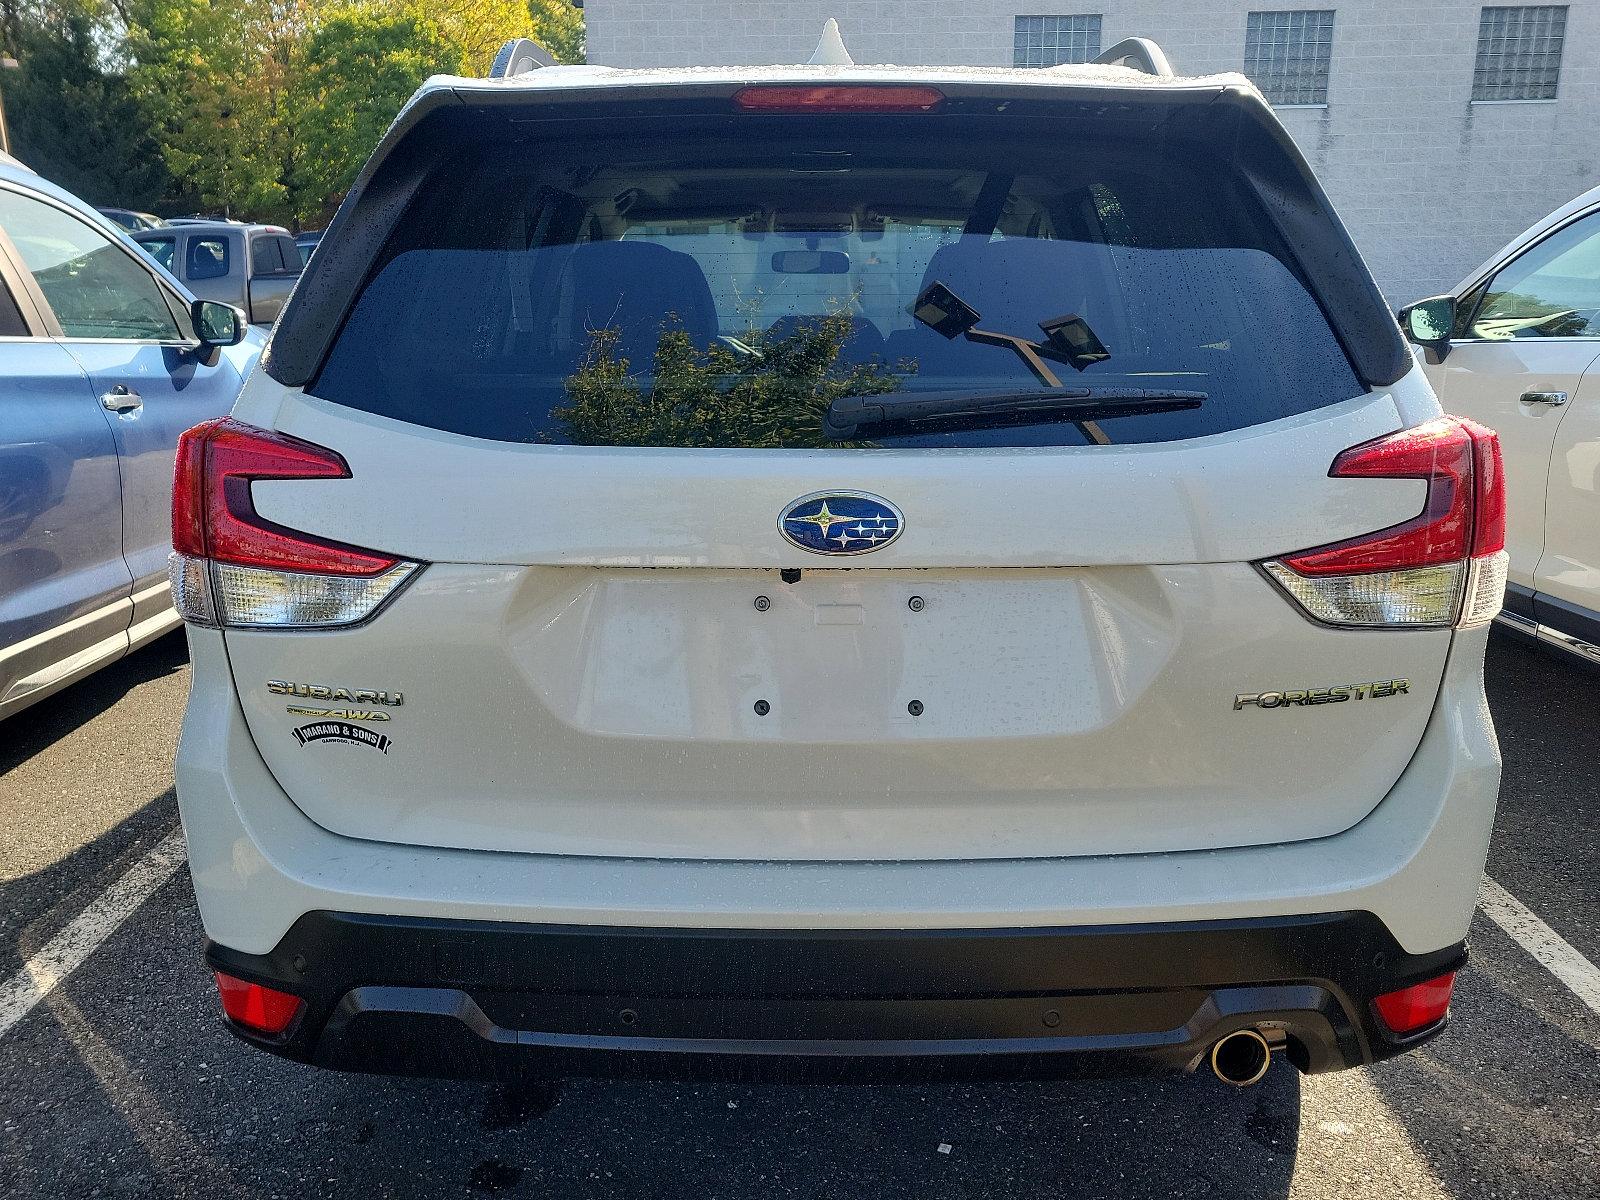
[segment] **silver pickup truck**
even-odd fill
[[[292,235],[282,227],[217,221],[175,225],[130,235],[142,248],[176,276],[198,297],[226,302],[246,312],[252,324],[271,325],[298,280],[303,262]]]

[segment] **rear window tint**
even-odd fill
[[[995,446],[1084,444],[1091,432],[1067,421],[1030,418],[994,427],[894,432],[842,444],[827,437],[822,418],[834,398],[860,394],[1028,392],[1044,385],[1016,347],[941,335],[914,315],[918,296],[937,283],[976,314],[976,329],[1045,347],[1046,366],[1064,386],[1204,391],[1200,408],[1108,418],[1097,423],[1111,443],[1171,440],[1236,429],[1349,399],[1363,391],[1315,296],[1214,149],[1076,143],[1060,125],[1016,120],[966,121],[929,140],[910,119],[874,120],[773,118],[759,137],[683,129],[673,140],[560,138],[489,156],[466,153],[437,172],[401,220],[308,391],[331,401],[436,429],[514,442],[682,447]],[[1071,315],[1108,351],[1106,356],[1050,358],[1046,326]]]
[[[278,273],[284,268],[278,247],[275,239],[264,234],[253,238],[251,242],[251,270],[254,275],[266,275]]]

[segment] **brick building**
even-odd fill
[[[1184,75],[1243,70],[1262,87],[1322,179],[1385,291],[1397,303],[1446,289],[1526,225],[1600,180],[1600,0],[1576,0],[1564,5],[1486,6],[1461,0],[1327,0],[1326,7],[1293,9],[1221,0],[906,0],[586,0],[589,61],[614,66],[804,62],[828,16],[836,16],[856,62],[1047,66],[1090,59],[1126,36],[1152,36]]]

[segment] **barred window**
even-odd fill
[[[1334,10],[1253,11],[1248,14],[1244,71],[1273,105],[1325,104],[1327,100],[1334,18]]]
[[[1014,65],[1026,67],[1046,67],[1066,63],[1087,63],[1100,54],[1102,17],[1098,14],[1053,16],[1019,16],[1015,18],[1014,49]]]
[[[1484,6],[1481,13],[1472,95],[1476,101],[1552,99],[1556,98],[1568,6]]]

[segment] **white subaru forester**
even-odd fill
[[[1502,601],[1504,494],[1495,435],[1444,415],[1327,199],[1259,93],[1240,76],[1186,79],[1114,65],[1035,70],[815,66],[680,70],[552,67],[495,79],[430,79],[384,137],[308,267],[232,417],[186,434],[176,483],[173,576],[195,663],[176,775],[195,885],[227,1018],[248,1043],[321,1066],[448,1076],[600,1074],[864,1077],[1057,1075],[1106,1061],[1258,1079],[1275,1051],[1310,1073],[1372,1062],[1423,1042],[1444,1025],[1494,815],[1500,764],[1480,677],[1487,626]]]

